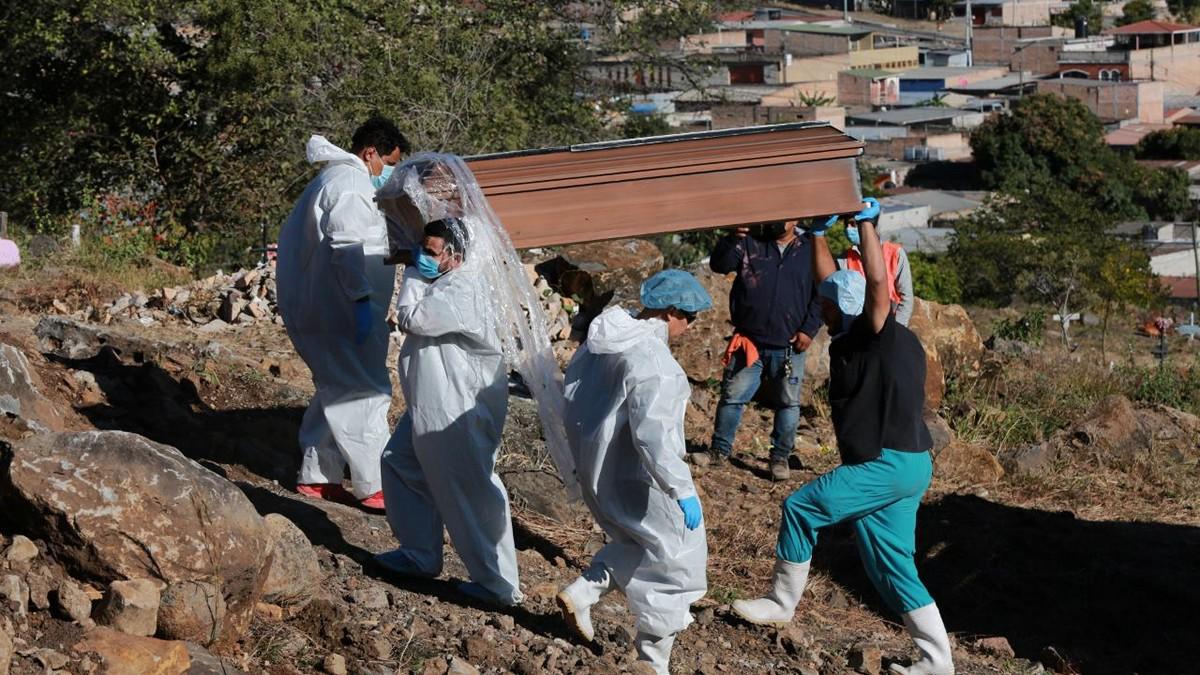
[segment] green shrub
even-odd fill
[[[959,304],[962,300],[962,286],[955,268],[944,256],[936,256],[919,252],[912,252],[907,254],[911,269],[914,294],[920,298],[944,304]]]
[[[1044,335],[1045,311],[1040,308],[1034,308],[1016,318],[1003,318],[996,321],[993,330],[993,335],[999,339],[1012,340],[1033,344],[1040,344]]]

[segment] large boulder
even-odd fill
[[[966,310],[958,305],[944,305],[916,298],[909,327],[921,340],[927,352],[932,352],[947,377],[963,372],[972,372],[978,369],[985,350],[983,342]]]
[[[1106,456],[1122,459],[1128,459],[1150,446],[1150,432],[1143,425],[1133,404],[1124,396],[1114,395],[1101,400],[1069,432],[1070,443],[1077,448],[1084,449]]]
[[[971,485],[996,483],[1003,477],[1005,472],[998,460],[987,448],[979,444],[954,441],[940,451],[935,459],[935,474],[939,479],[957,484],[967,484]]]
[[[573,245],[559,249],[559,256],[571,265],[589,274],[597,292],[603,294],[613,290],[615,302],[638,302],[641,282],[663,269],[664,261],[662,253],[652,242],[642,239],[624,239]]]
[[[691,381],[702,383],[711,380],[720,380],[723,372],[722,359],[732,332],[729,309],[729,295],[734,276],[717,274],[705,269],[696,269],[692,272],[712,297],[714,308],[699,314],[697,319],[684,334],[675,340],[671,351]]]
[[[102,667],[101,672],[107,675],[181,675],[189,671],[192,662],[185,643],[177,641],[167,641],[146,637],[134,636],[102,627],[98,627],[88,632],[81,641],[71,649],[78,654],[94,654],[99,655]]]
[[[273,554],[263,589],[263,597],[266,602],[282,606],[303,605],[311,599],[321,584],[322,576],[316,551],[304,533],[291,521],[279,514],[268,514],[264,519],[271,538]]]
[[[213,644],[221,634],[227,612],[225,600],[219,588],[214,583],[188,580],[171,583],[162,591],[157,617],[157,633],[160,637],[205,645]]]
[[[0,417],[7,415],[20,419],[29,428],[35,431],[57,431],[63,428],[62,416],[51,401],[43,395],[44,387],[38,375],[21,349],[10,344],[0,343]]]
[[[167,582],[198,581],[211,583],[221,590],[229,612],[221,636],[228,639],[244,634],[257,601],[270,556],[270,540],[264,522],[238,488],[171,448],[130,433],[114,431],[45,434],[0,447],[0,505],[9,520],[42,538],[58,560],[69,566],[78,577],[100,581],[146,578]]]

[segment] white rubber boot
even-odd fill
[[[738,600],[733,603],[732,608],[735,614],[753,624],[777,625],[790,623],[805,588],[810,567],[810,560],[803,563],[794,563],[781,559],[777,559],[772,580],[773,586],[769,594],[763,598],[752,600]]]
[[[907,668],[893,663],[890,667],[891,672],[901,675],[954,675],[954,669],[951,645],[939,611],[934,603],[902,615],[905,625],[921,655],[921,659]]]
[[[613,584],[607,568],[601,565],[591,567],[582,575],[557,595],[556,599],[565,621],[584,639],[589,642],[594,639],[594,629],[590,616],[590,608],[597,603],[603,595],[612,590]]]
[[[636,637],[636,647],[638,655],[638,660],[649,663],[658,675],[669,675],[669,663],[671,651],[675,640],[675,635],[662,638],[639,632]]]

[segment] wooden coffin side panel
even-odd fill
[[[695,173],[727,168],[733,165],[773,164],[855,156],[861,153],[862,144],[831,127],[808,128],[697,140],[686,140],[590,150],[474,158],[468,162],[481,187],[496,193],[533,189],[539,184],[583,183],[622,179],[631,171],[656,171],[666,173]]]
[[[492,194],[485,188],[490,204],[508,230],[517,249],[622,238],[775,221],[857,211],[861,206],[855,158],[836,158],[774,165],[756,166],[686,175],[664,175],[598,183],[590,182],[550,189]]]

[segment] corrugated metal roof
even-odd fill
[[[886,111],[855,114],[846,116],[848,120],[871,122],[886,125],[907,125],[951,120],[957,117],[979,113],[952,108],[936,107],[915,107]]]
[[[859,68],[842,71],[855,77],[867,79],[876,79],[895,76],[895,72],[877,68]]]
[[[945,66],[941,67],[922,67],[901,72],[896,76],[903,80],[947,79],[959,77],[983,70],[995,70],[995,67],[987,67],[983,68],[956,66]]]
[[[897,204],[906,204],[916,206],[928,206],[930,210],[930,215],[934,216],[946,213],[954,213],[974,210],[980,206],[981,202],[964,196],[937,190],[920,190],[882,198],[880,203]]]
[[[775,85],[740,85],[736,86],[724,86],[687,90],[675,97],[676,102],[722,102],[745,103],[757,103],[764,97],[781,92],[791,87],[792,85],[779,86]]]
[[[875,32],[871,29],[866,29],[843,25],[834,26],[818,24],[795,24],[788,26],[781,26],[779,30],[784,30],[790,32],[796,32],[827,35],[854,36],[864,36]]]

